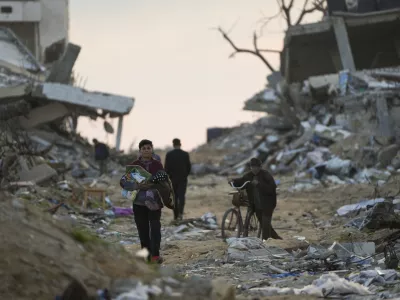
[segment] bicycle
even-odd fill
[[[261,227],[256,216],[255,212],[249,209],[249,202],[247,197],[247,193],[243,190],[250,181],[246,181],[241,187],[235,187],[231,181],[230,185],[237,191],[230,192],[229,195],[232,195],[232,204],[234,207],[227,210],[224,214],[222,219],[221,230],[221,234],[223,239],[230,237],[227,233],[236,231],[236,237],[242,237],[255,236],[260,238],[261,234]],[[241,207],[247,207],[247,211],[245,219],[243,223],[243,218],[241,210]]]

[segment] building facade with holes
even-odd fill
[[[45,65],[50,64],[58,59],[62,55],[69,40],[69,0],[0,0],[0,27],[6,27],[12,30],[15,34],[34,55],[36,59]]]

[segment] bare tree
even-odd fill
[[[267,26],[269,22],[277,18],[282,17],[286,22],[287,28],[292,26],[299,25],[303,22],[304,18],[309,14],[316,12],[326,12],[326,0],[303,0],[304,2],[298,15],[297,18],[293,17],[293,11],[295,8],[295,4],[296,0],[276,0],[279,8],[279,11],[275,15],[263,18],[260,22],[262,23],[261,28],[261,35],[263,29]],[[237,47],[236,45],[228,35],[229,34],[220,27],[218,29],[222,36],[231,46],[235,51],[229,56],[232,57],[237,53],[246,53],[251,54],[259,58],[266,66],[273,73],[275,70],[263,53],[273,53],[278,54],[282,53],[278,50],[264,49],[258,49],[258,40],[259,36],[257,35],[256,30],[253,34],[253,50],[249,49],[241,48]]]
[[[276,0],[280,8],[281,14],[286,21],[287,27],[288,28],[292,26],[300,25],[304,19],[306,15],[313,13],[317,11],[324,11],[324,0],[316,0],[311,2],[310,0],[303,0],[304,2],[301,10],[297,18],[293,18],[292,14],[294,6],[295,0],[289,0],[289,3],[287,3],[287,0]]]
[[[234,52],[229,56],[232,57],[237,53],[247,53],[252,54],[256,56],[260,59],[261,59],[264,64],[268,67],[271,72],[274,72],[275,70],[271,64],[268,61],[262,54],[262,52],[266,52],[279,53],[281,52],[277,50],[266,50],[258,49],[257,41],[258,39],[256,32],[253,33],[253,44],[254,50],[245,49],[237,47],[234,43],[229,37],[227,33],[221,28],[217,28],[222,35],[225,40],[231,45],[234,50]]]

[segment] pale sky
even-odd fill
[[[234,58],[228,59],[233,50],[214,28],[220,26],[227,30],[231,29],[230,36],[239,47],[252,47],[252,32],[260,27],[258,21],[265,15],[274,15],[277,11],[276,2],[272,0],[148,0],[144,1],[134,0],[70,0],[70,41],[83,47],[74,70],[81,76],[88,79],[84,88],[135,97],[135,103],[130,115],[125,117],[121,147],[125,150],[135,139],[137,144],[143,138],[151,139],[157,148],[169,146],[175,137],[181,138],[184,148],[189,150],[205,142],[206,138],[206,128],[217,126],[232,126],[245,122],[254,120],[261,115],[242,110],[245,101],[265,86],[268,70],[259,59],[247,54],[237,54]],[[260,47],[281,50],[285,25],[282,21],[274,21],[268,27],[260,41]],[[81,118],[78,130],[85,136],[91,139],[95,137],[114,146],[116,138],[112,135],[107,135],[103,129],[102,121],[96,122]],[[278,69],[280,57],[276,54],[267,54],[268,59]],[[112,121],[115,131],[117,126],[117,118]]]

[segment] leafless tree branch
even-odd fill
[[[293,22],[292,12],[295,7],[295,0],[276,0],[279,10],[276,14],[270,17],[265,17],[261,20],[262,24],[260,30],[261,35],[264,28],[273,20],[281,16],[285,19],[287,28],[297,25],[301,24],[307,15],[317,11],[320,12],[326,12],[326,0],[304,0],[299,16]],[[258,39],[256,32],[254,32],[253,37],[253,44],[254,50],[246,49],[237,47],[230,38],[227,33],[222,28],[218,28],[218,30],[222,35],[222,36],[231,46],[235,51],[229,56],[232,57],[237,53],[248,53],[258,57],[268,68],[272,72],[276,71],[275,70],[266,58],[262,54],[263,52],[270,53],[276,53],[280,54],[282,51],[267,49],[259,49],[257,45]]]
[[[278,13],[270,17],[265,17],[261,19],[262,24],[261,27],[260,32],[262,32],[269,22],[275,19],[281,15],[286,22],[287,28],[297,25],[301,24],[304,19],[304,17],[316,11],[325,13],[326,9],[326,0],[315,0],[311,2],[310,0],[303,0],[304,2],[301,10],[299,15],[295,21],[293,20],[292,13],[295,4],[295,0],[276,0],[279,9]]]
[[[271,64],[268,61],[262,54],[260,49],[258,49],[257,39],[259,39],[254,31],[253,38],[253,44],[254,50],[240,48],[236,46],[227,34],[222,28],[218,28],[218,30],[222,35],[225,40],[229,43],[234,50],[234,52],[229,56],[232,57],[237,53],[246,53],[254,55],[258,57],[268,68],[271,72],[275,72],[275,70]],[[263,50],[263,52],[275,52],[280,53],[279,51],[275,50],[270,50],[266,49],[268,50]]]
[[[313,6],[317,9],[316,10],[321,12],[324,13],[327,11],[327,5],[326,0],[314,0],[313,2]]]
[[[267,27],[270,22],[277,18],[281,16],[282,12],[280,9],[275,15],[268,17],[264,17],[256,23],[261,23],[260,32],[261,37],[263,34],[264,29]]]

